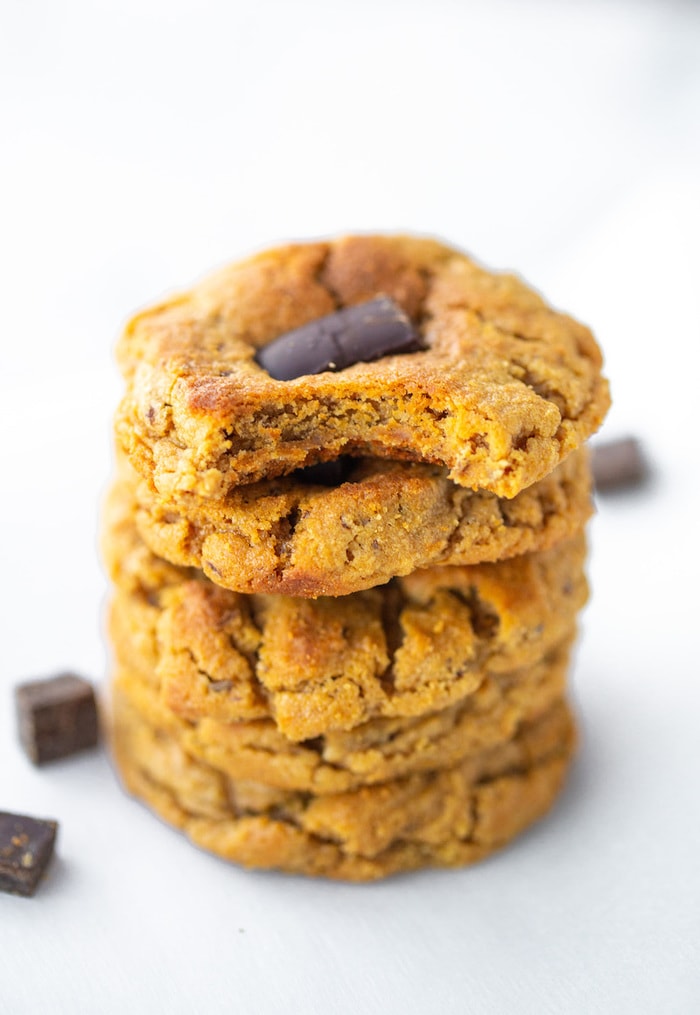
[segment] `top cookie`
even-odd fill
[[[355,236],[334,241],[284,246],[236,264],[132,319],[118,345],[118,357],[129,386],[117,417],[117,434],[132,463],[163,497],[187,492],[203,498],[223,498],[232,488],[347,455],[425,462],[445,466],[456,484],[509,498],[547,474],[599,426],[610,403],[599,350],[588,328],[546,306],[542,298],[512,275],[489,273],[461,253],[431,240],[396,236]],[[305,324],[383,295],[393,300],[407,314],[421,348],[382,356],[377,360],[276,381],[255,359],[267,360],[262,347]]]

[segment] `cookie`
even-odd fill
[[[186,719],[213,718],[224,722],[272,717],[285,737],[299,742],[336,729],[351,729],[372,718],[410,717],[441,709],[470,695],[489,673],[504,673],[534,664],[574,631],[576,616],[588,596],[584,573],[585,545],[583,534],[547,550],[493,563],[461,567],[438,567],[417,572],[383,586],[339,598],[306,599],[286,596],[243,595],[226,590],[185,570],[179,583],[172,565],[161,585],[162,561],[140,550],[138,535],[125,522],[109,542],[112,575],[119,589],[112,612],[112,642],[123,665],[139,666],[129,655],[131,638],[151,646],[147,665],[156,672],[167,706]]]
[[[601,355],[589,329],[553,309],[514,276],[490,273],[456,250],[430,240],[396,236],[354,236],[330,242],[290,245],[250,257],[132,319],[120,341],[117,352],[128,387],[115,421],[118,439],[136,469],[164,499],[183,493],[220,500],[240,485],[273,478],[342,455],[419,462],[440,466],[456,484],[510,498],[549,473],[599,427],[609,404],[607,384],[601,374]],[[292,331],[349,307],[371,302],[379,296],[389,296],[407,314],[421,350],[385,355],[377,359],[279,381],[260,365],[267,345]],[[334,330],[323,323],[316,330]]]
[[[114,683],[120,694],[150,724],[177,736],[187,752],[234,779],[252,780],[282,789],[312,792],[318,795],[341,792],[419,772],[451,766],[472,755],[513,739],[522,723],[533,722],[564,696],[570,644],[569,639],[531,667],[510,673],[487,676],[469,697],[443,710],[411,718],[371,720],[349,731],[333,731],[299,744],[286,738],[271,719],[226,723],[210,719],[185,721],[167,708],[160,695],[157,682],[128,667],[118,668]]]
[[[357,881],[370,880],[425,866],[458,867],[481,859],[501,847],[550,808],[564,780],[574,743],[573,721],[565,703],[558,703],[537,721],[522,728],[514,740],[453,767],[418,774],[345,793],[317,796],[274,789],[258,782],[232,780],[210,766],[192,758],[173,734],[151,726],[117,694],[115,699],[113,738],[116,762],[128,791],[140,798],[168,822],[183,830],[196,845],[241,865]]]
[[[547,547],[580,531],[591,513],[591,482],[586,453],[582,450],[572,454],[548,476],[508,500],[484,491],[473,492],[448,480],[446,471],[432,466],[375,459],[355,461],[344,481],[331,487],[309,482],[294,475],[238,487],[221,501],[203,501],[187,496],[168,500],[157,495],[146,481],[137,482],[127,474],[126,481],[134,491],[136,520],[141,536],[155,554],[179,565],[199,568],[215,583],[232,590],[247,593],[277,593],[303,597],[339,596],[376,586],[420,568],[444,564],[471,564],[496,560]]]

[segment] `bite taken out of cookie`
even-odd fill
[[[599,427],[610,403],[599,349],[588,328],[552,308],[514,275],[490,273],[461,252],[435,241],[405,236],[354,236],[328,242],[287,245],[236,264],[132,319],[119,343],[118,356],[128,387],[117,417],[117,436],[132,464],[161,498],[186,494],[219,501],[236,488],[345,456],[425,463],[443,468],[455,484],[509,498],[548,474]]]

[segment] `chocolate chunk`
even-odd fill
[[[230,691],[233,686],[233,681],[228,679],[223,679],[214,681],[210,680],[208,685],[211,690],[216,693],[226,692]]]
[[[52,856],[58,825],[54,820],[41,820],[26,816],[4,812],[0,812],[0,890],[23,896],[32,896]]]
[[[644,484],[649,478],[649,469],[639,441],[632,437],[597,443],[591,446],[591,463],[596,491],[609,492],[638,487]]]
[[[20,740],[29,758],[37,765],[70,755],[76,752],[96,745],[98,737],[98,722],[96,702],[93,687],[88,681],[75,675],[67,673],[50,678],[26,682],[15,689],[15,698]]]
[[[255,360],[276,380],[287,380],[304,375],[341,370],[355,363],[372,361],[389,354],[414,352],[422,348],[419,337],[405,313],[389,297],[381,296],[371,301],[342,309],[285,334],[258,350]]]
[[[333,460],[319,463],[296,470],[292,476],[305,485],[317,485],[331,487],[341,485],[348,477],[354,464],[354,460],[346,455]]]

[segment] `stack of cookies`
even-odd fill
[[[578,612],[586,600],[584,525],[591,512],[590,473],[583,442],[597,429],[609,405],[599,351],[588,329],[552,309],[515,277],[489,273],[455,250],[423,238],[365,236],[279,248],[237,264],[133,319],[118,346],[127,390],[117,415],[118,475],[106,509],[104,551],[115,589],[109,622],[114,656],[113,738],[116,761],[127,788],[199,845],[239,864],[362,881],[421,866],[462,866],[493,852],[548,809],[562,785],[574,744],[574,725],[566,699],[566,679]]]

